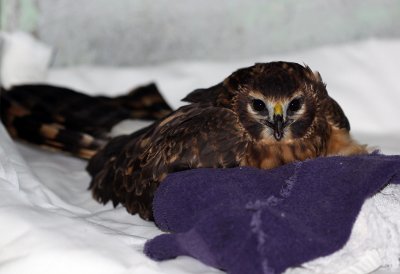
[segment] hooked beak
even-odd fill
[[[283,135],[284,122],[283,119],[283,108],[281,104],[279,103],[277,103],[274,107],[273,123],[274,135],[275,139],[278,141],[282,139]]]

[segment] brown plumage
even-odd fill
[[[124,119],[138,119],[155,120],[166,116],[172,111],[159,92],[155,84],[151,84],[137,88],[125,95],[115,97],[91,96],[66,88],[40,84],[42,85],[25,85],[15,86],[8,90],[0,90],[0,107],[1,119],[12,137],[58,151],[64,151],[85,159],[89,159],[111,139],[109,133],[112,127]]]
[[[330,155],[348,155],[366,153],[366,147],[358,144],[351,139],[349,122],[339,105],[329,96],[320,75],[296,63],[274,62],[258,64],[236,71],[221,83],[208,89],[196,90],[183,99],[191,104],[182,107],[150,126],[135,133],[118,137],[112,140],[98,153],[90,161],[87,169],[93,178],[90,187],[94,196],[99,202],[105,203],[112,201],[114,205],[123,204],[131,214],[138,213],[143,219],[152,219],[152,201],[154,192],[168,173],[189,169],[205,167],[226,168],[241,166],[252,166],[260,168],[272,168],[295,161]]]

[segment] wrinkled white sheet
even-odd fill
[[[111,205],[103,206],[96,203],[87,190],[89,177],[84,170],[86,163],[81,160],[14,142],[10,139],[2,126],[0,128],[0,273],[144,273],[222,273],[185,256],[163,263],[153,262],[142,254],[143,243],[161,232],[154,225],[129,214],[121,207],[113,209]],[[137,68],[102,68],[84,67],[49,70],[47,82],[74,88],[93,94],[113,94],[122,93],[137,85],[155,81],[167,100],[174,108],[180,105],[179,99],[193,89],[214,85],[239,67],[275,60],[285,60],[307,63],[312,69],[320,71],[330,93],[343,107],[352,125],[355,138],[364,143],[379,147],[387,154],[400,154],[400,124],[397,120],[400,115],[400,86],[398,82],[400,54],[400,41],[370,41],[322,48],[278,56],[260,57],[242,61],[227,63],[201,62],[177,62],[158,66]]]

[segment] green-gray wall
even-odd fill
[[[177,59],[199,59],[226,60],[248,56],[261,55],[327,44],[378,37],[389,38],[400,37],[400,0],[279,0],[271,1],[249,0],[81,0],[1,0],[0,20],[2,30],[23,30],[31,32],[56,49],[55,65],[97,64],[102,65],[139,65],[157,63]]]

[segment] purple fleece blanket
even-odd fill
[[[261,170],[253,168],[211,169],[198,169],[185,171],[169,175],[161,185],[156,193],[153,205],[156,224],[162,229],[171,233],[158,236],[146,243],[144,252],[153,259],[159,260],[171,259],[181,255],[191,256],[207,264],[234,274],[259,273],[281,273],[289,267],[294,267],[318,257],[328,255],[342,248],[349,238],[352,227],[364,201],[389,183],[400,183],[400,156],[385,156],[377,154],[351,157],[330,157],[294,163],[272,170]]]

